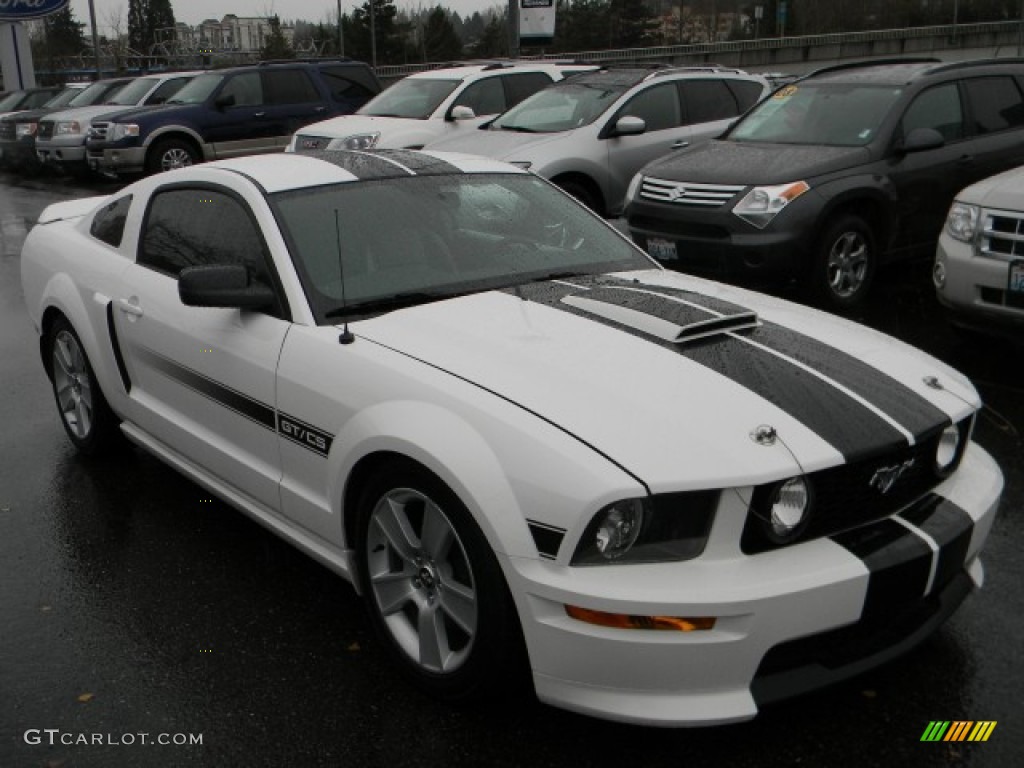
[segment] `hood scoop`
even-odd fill
[[[752,329],[761,324],[754,311],[743,311],[723,314],[679,298],[632,288],[602,288],[583,295],[576,294],[563,297],[561,302],[578,310],[674,344],[686,344],[730,333]]]

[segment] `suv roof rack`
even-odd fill
[[[714,64],[707,65],[670,67],[665,69],[661,69],[648,75],[648,79],[660,77],[679,73],[692,72],[735,74],[740,74],[744,75],[748,74],[745,70]]]
[[[800,78],[802,79],[827,73],[847,70],[880,66],[888,66],[898,64],[909,64],[942,63],[940,59],[933,57],[894,57],[892,58],[882,58],[870,60],[864,60],[833,65],[815,70]]]
[[[935,68],[934,72],[941,72],[964,68],[1008,64],[1024,64],[1024,58],[1018,57],[975,59],[953,62],[948,62],[939,67]]]
[[[330,63],[346,63],[355,61],[348,57],[335,57],[326,58],[302,58],[262,60],[256,63],[260,66],[303,63],[311,64]]]

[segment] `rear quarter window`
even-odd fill
[[[727,80],[724,81],[736,100],[739,113],[742,113],[746,111],[760,100],[764,89],[760,83],[742,80]]]
[[[94,215],[90,230],[90,234],[97,239],[114,247],[119,247],[122,241],[126,220],[133,196],[128,195],[112,202],[102,208]]]
[[[735,117],[740,111],[733,93],[723,80],[708,79],[682,81],[681,86],[685,107],[687,124],[697,124],[716,121]]]
[[[504,77],[507,102],[507,108],[514,106],[527,97],[551,84],[553,80],[546,73],[527,73],[511,74]]]
[[[294,104],[315,102],[320,100],[320,94],[310,76],[305,70],[300,69],[271,70],[263,73],[266,102],[270,104]]]
[[[1019,88],[1015,80],[1010,76],[970,78],[964,81],[969,100],[973,131],[977,134],[983,134],[1021,127],[1024,123],[1024,102]]]

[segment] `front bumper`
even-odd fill
[[[1024,329],[1024,292],[1011,292],[1008,285],[1009,279],[1010,261],[977,254],[973,245],[952,238],[944,231],[939,240],[933,277],[941,271],[944,276],[943,280],[934,277],[937,299],[951,314],[955,323],[987,331]]]
[[[90,143],[87,147],[86,159],[90,168],[101,173],[124,174],[133,174],[145,172],[146,154],[147,147],[142,146],[123,146],[107,143]]]
[[[630,234],[638,245],[651,253],[650,240],[656,239],[675,244],[676,259],[657,259],[667,268],[724,280],[758,280],[797,275],[811,251],[817,209],[813,200],[797,200],[781,213],[764,229],[759,230],[733,214],[732,209],[742,193],[726,204],[716,208],[700,208],[635,198],[627,204],[626,216]]]
[[[64,145],[52,142],[48,143],[37,141],[35,145],[35,149],[38,160],[45,165],[60,167],[85,167],[86,151],[84,143]]]
[[[708,544],[702,557],[685,563],[575,568],[534,560],[509,560],[510,581],[521,615],[538,697],[553,705],[609,719],[659,726],[711,725],[752,719],[762,704],[850,677],[905,652],[939,626],[973,587],[981,586],[983,571],[978,557],[993,522],[1002,487],[1002,474],[984,450],[972,444],[957,472],[936,489],[931,511],[908,508],[899,514],[918,523],[888,519],[833,536],[751,556],[740,553],[738,544],[748,505],[739,493],[724,494]],[[566,604],[611,613],[646,616],[716,617],[713,630],[688,632],[601,627],[568,617]]]

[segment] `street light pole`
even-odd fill
[[[344,43],[342,19],[341,6],[341,0],[337,0],[337,31],[339,52],[339,56],[344,57]]]
[[[376,71],[377,63],[375,25],[375,0],[369,0],[370,12],[370,24],[371,46],[371,66]]]
[[[90,17],[92,41],[96,72],[97,79],[102,79],[102,72],[101,67],[96,20],[94,5],[94,0],[89,0],[88,4]]]

